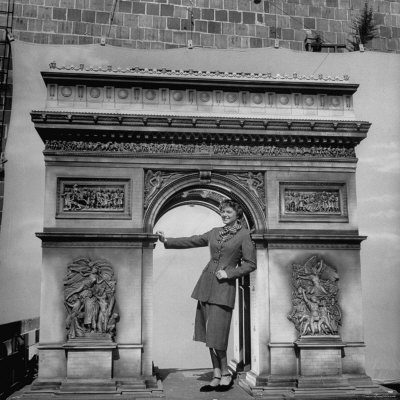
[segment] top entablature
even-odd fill
[[[255,117],[262,118],[307,119],[354,120],[353,96],[359,85],[349,82],[349,76],[342,77],[291,75],[273,75],[269,73],[244,73],[208,71],[153,69],[134,67],[123,68],[103,67],[87,67],[83,64],[76,66],[58,66],[53,61],[49,71],[41,72],[47,87],[46,108],[55,111],[79,110],[87,112],[104,111],[115,113],[163,113],[189,116],[208,115],[249,118]]]

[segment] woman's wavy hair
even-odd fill
[[[219,208],[220,212],[222,212],[224,208],[230,207],[235,210],[236,213],[239,220],[241,220],[243,217],[243,209],[240,204],[235,201],[229,199],[225,199],[227,200],[224,200],[220,203]]]

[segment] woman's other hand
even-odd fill
[[[165,235],[163,231],[157,231],[156,234],[158,235],[159,239],[162,243],[164,243],[166,239]]]
[[[225,273],[227,272],[223,270],[219,270],[216,272],[216,276],[219,280],[223,279],[227,279],[228,277],[227,273]]]

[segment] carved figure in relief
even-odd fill
[[[246,177],[240,175],[236,175],[239,180],[245,183],[245,184],[250,191],[251,192],[257,197],[262,197],[264,184],[263,174],[261,173],[253,174],[253,172],[248,172],[247,177]]]
[[[334,333],[334,329],[331,325],[329,311],[327,307],[326,306],[326,301],[322,300],[320,305],[319,308],[319,313],[318,330],[319,332],[323,332],[328,334],[330,333]]]
[[[107,322],[107,332],[111,332],[114,333],[115,331],[116,323],[119,317],[119,314],[117,313],[113,313],[110,317]]]
[[[329,321],[330,321],[333,332],[337,332],[338,328],[338,326],[341,322],[342,314],[341,310],[335,299],[336,298],[331,298],[331,302],[328,309]]]
[[[85,203],[84,195],[84,191],[80,192],[82,191],[79,189],[77,184],[75,184],[72,189],[71,200],[71,210],[78,210],[84,207]]]
[[[99,312],[98,316],[97,325],[98,332],[105,333],[107,328],[107,323],[109,315],[108,314],[108,304],[107,299],[105,295],[101,296],[97,296],[98,303],[99,307]]]
[[[147,207],[152,199],[162,187],[174,180],[184,175],[183,174],[171,173],[164,172],[160,171],[154,172],[150,170],[145,174],[144,197],[144,207]]]
[[[77,271],[75,266],[72,264],[70,270],[64,283],[67,287],[65,289],[65,296],[67,300],[76,293],[79,293],[85,290],[92,288],[99,278],[98,273],[98,268],[89,263],[89,267],[91,267],[90,272],[79,270]],[[74,273],[79,272],[80,276]],[[81,275],[82,279],[79,279]]]
[[[64,198],[64,205],[63,209],[67,211],[71,210],[72,208],[72,193],[70,189],[66,188],[63,194],[60,196]]]
[[[318,295],[322,293],[327,295],[327,292],[323,286],[322,285],[320,280],[319,275],[323,267],[323,264],[322,259],[316,267],[314,264],[311,268],[311,272],[307,275],[304,275],[298,274],[298,278],[305,280],[308,280],[312,282],[312,286],[307,288],[309,293]]]
[[[66,323],[68,340],[77,337],[84,337],[92,335],[100,335],[111,337],[115,334],[115,325],[119,315],[114,311],[116,282],[112,268],[106,261],[99,260],[95,261],[85,258],[80,258],[72,262],[68,267],[68,271],[64,281],[64,303],[68,312]]]
[[[162,176],[161,175],[161,171],[156,171],[158,172],[153,173],[153,171],[149,170],[146,175],[145,192],[145,205],[147,205],[151,199],[161,188],[163,184],[164,180]]]
[[[96,331],[97,322],[99,309],[99,305],[97,301],[96,297],[93,296],[93,291],[89,289],[84,297],[84,325],[86,329],[92,332]]]
[[[317,325],[319,321],[319,305],[317,297],[313,295],[308,299],[305,293],[304,288],[302,291],[304,300],[308,307],[309,311],[308,313],[303,315],[300,319],[301,324],[304,321],[302,332],[302,335],[306,334],[309,327],[312,335],[314,335],[318,330]]]
[[[317,256],[312,256],[303,264],[292,264],[292,310],[288,315],[288,319],[293,322],[300,335],[324,335],[337,334],[339,326],[341,325],[341,311],[337,300],[338,290],[338,283],[339,277],[335,268],[326,264],[322,258]]]
[[[66,327],[68,331],[68,337],[72,338],[84,336],[84,328],[80,325],[79,318],[82,311],[83,307],[82,301],[78,295],[71,295],[68,301],[66,299],[65,303],[68,313],[69,313],[66,322]]]

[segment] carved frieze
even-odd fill
[[[130,200],[130,181],[127,179],[92,179],[58,178],[58,197],[57,218],[129,218],[130,214],[130,210],[129,206]]]
[[[311,220],[336,221],[347,222],[347,204],[346,187],[344,183],[317,182],[298,182],[296,183],[280,182],[280,211],[281,221]]]
[[[67,268],[67,273],[64,279],[64,303],[67,311],[66,326],[68,339],[83,338],[113,338],[115,334],[116,326],[119,315],[116,311],[115,297],[116,283],[113,269],[107,261],[103,260],[97,260],[93,261],[88,258],[80,258],[74,260]]]
[[[287,317],[295,326],[300,336],[321,335],[333,335],[337,334],[342,321],[342,312],[338,302],[338,286],[339,276],[335,267],[328,265],[322,257],[314,255],[301,264],[293,263],[291,269],[292,308]]]
[[[355,154],[354,147],[336,146],[318,146],[314,145],[288,146],[264,145],[216,144],[218,143],[208,144],[204,143],[200,144],[154,143],[114,142],[71,141],[59,140],[46,140],[45,145],[45,151],[86,152],[127,153],[148,154],[173,154],[200,155],[217,155],[226,156],[274,158],[278,157],[293,158],[347,158],[355,159]]]

